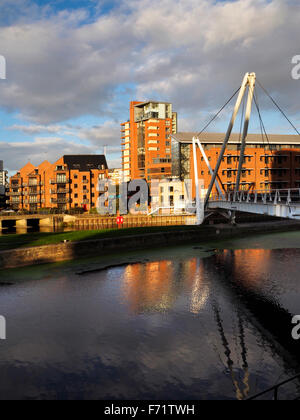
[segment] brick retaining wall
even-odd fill
[[[300,226],[299,222],[287,221],[280,221],[278,222],[272,222],[240,225],[235,227],[227,225],[204,226],[190,230],[182,230],[167,232],[142,234],[131,236],[107,238],[88,241],[64,243],[27,248],[22,248],[4,251],[0,252],[0,269],[4,269],[20,267],[39,264],[50,263],[85,257],[109,254],[120,251],[125,251],[143,248],[148,248],[162,246],[173,246],[178,244],[204,242],[241,236],[280,231],[300,230]]]

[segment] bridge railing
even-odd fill
[[[249,398],[247,399],[250,400],[256,400],[260,398],[260,397],[264,397],[269,394],[271,394],[273,398],[273,400],[279,400],[279,390],[285,386],[286,385],[291,383],[292,382],[300,379],[300,374],[298,374],[293,377],[286,380],[264,391]],[[299,401],[299,397],[298,397],[294,399]]]
[[[266,190],[246,191],[230,192],[226,192],[223,197],[218,194],[211,195],[210,201],[219,201],[247,203],[251,203],[274,204],[272,205],[282,204],[287,205],[300,203],[300,188],[293,189],[286,189]]]

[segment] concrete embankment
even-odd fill
[[[300,223],[291,221],[279,221],[277,222],[272,222],[249,224],[244,224],[236,226],[223,225],[219,225],[196,227],[193,229],[184,229],[184,227],[180,227],[175,231],[134,235],[77,242],[72,242],[26,248],[20,248],[0,252],[0,270],[27,266],[32,265],[50,263],[75,259],[119,252],[137,249],[164,246],[173,246],[178,244],[191,243],[202,243],[215,240],[219,240],[263,233],[285,231],[291,231],[300,230]]]

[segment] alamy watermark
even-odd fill
[[[294,66],[291,73],[293,79],[295,80],[299,80],[300,78],[300,55],[295,55],[292,59],[292,61],[291,61]]]
[[[300,315],[295,315],[292,320],[292,324],[296,325],[292,330],[292,338],[295,340],[299,340],[300,338]]]
[[[117,185],[110,179],[99,180],[98,186],[99,196],[97,202],[97,210],[100,215],[115,215],[118,213],[124,215],[129,214],[152,214],[161,209],[173,211],[178,212],[183,212],[193,214],[196,212],[196,206],[192,196],[192,180],[188,179],[183,181],[177,180],[164,180],[152,179],[149,185],[144,179],[137,179]],[[203,180],[198,180],[201,187],[201,199],[205,193]]]
[[[0,80],[6,80],[6,60],[4,56],[0,55]]]
[[[0,316],[0,340],[6,340],[6,320],[4,316]]]

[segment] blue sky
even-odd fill
[[[179,117],[179,131],[199,131],[239,86],[245,71],[255,71],[259,79],[290,116],[296,126],[300,127],[299,82],[291,79],[292,57],[300,53],[298,44],[300,13],[296,0],[238,0],[234,1],[194,0],[121,0],[117,1],[95,0],[52,1],[36,0],[2,0],[0,6],[0,54],[7,59],[7,80],[0,80],[0,159],[4,159],[7,168],[12,172],[28,162],[28,158],[36,165],[46,157],[52,162],[65,153],[101,153],[107,144],[110,167],[120,166],[120,122],[128,119],[129,101],[153,99],[172,102]],[[258,89],[264,120],[268,133],[295,133]],[[231,113],[229,107],[211,128],[211,131],[225,131]],[[255,108],[249,132],[260,132]],[[239,130],[238,122],[235,131]]]

